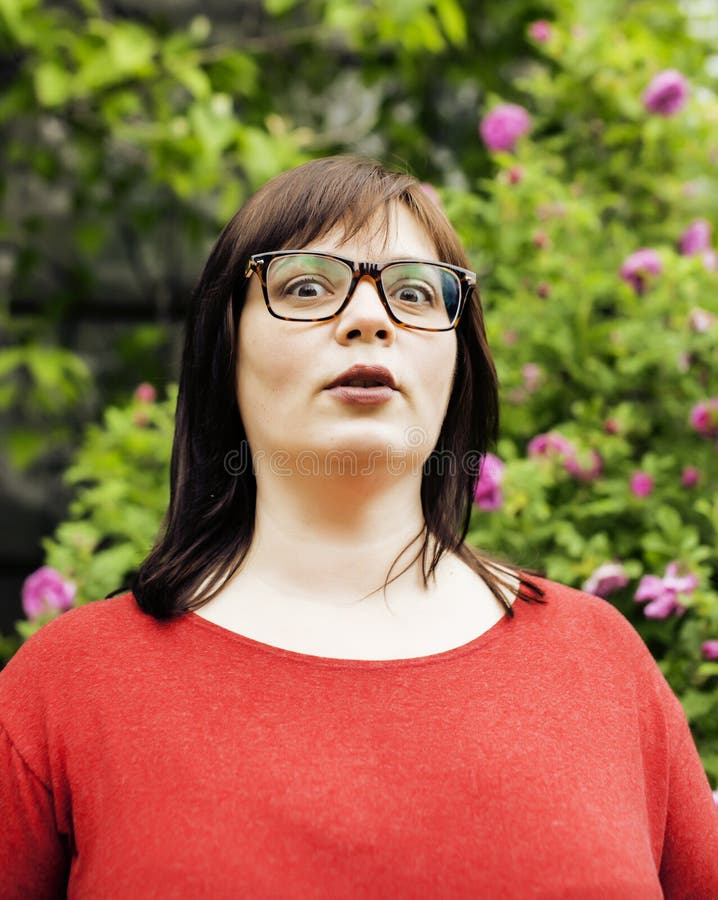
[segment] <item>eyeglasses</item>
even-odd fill
[[[325,253],[284,250],[251,255],[245,274],[248,279],[254,271],[259,278],[268,310],[274,317],[285,320],[315,322],[333,319],[347,307],[360,280],[366,276],[371,279],[390,318],[400,326],[425,331],[447,331],[456,328],[469,294],[476,287],[476,274],[470,271],[450,264],[408,259],[379,264],[371,261],[358,262]]]

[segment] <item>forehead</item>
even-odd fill
[[[411,258],[438,259],[435,244],[429,233],[408,208],[402,203],[392,203],[387,211],[381,210],[365,223],[353,228],[348,223],[336,227],[297,249],[309,249],[324,252],[334,252],[357,259],[380,260],[395,258]]]

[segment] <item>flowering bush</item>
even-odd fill
[[[529,26],[528,33],[531,39],[539,43],[543,43],[549,41],[552,35],[552,28],[550,22],[544,19],[535,21]]]
[[[642,248],[631,254],[623,263],[620,270],[621,277],[632,286],[636,293],[642,294],[651,275],[660,275],[662,268],[662,263],[659,255],[655,250],[648,248]]]
[[[629,580],[622,563],[608,562],[602,564],[596,569],[582,586],[583,591],[605,598],[626,586]]]
[[[671,615],[682,615],[687,608],[678,601],[680,595],[689,596],[698,586],[698,580],[692,572],[682,577],[678,575],[678,567],[676,563],[672,563],[667,566],[664,577],[660,578],[654,575],[647,575],[642,578],[634,597],[637,602],[651,601],[644,609],[644,616],[651,618],[664,619]]]
[[[501,490],[501,483],[503,479],[504,465],[494,454],[489,453],[483,458],[479,477],[475,490],[474,499],[479,509],[488,510],[499,509],[504,501]]]
[[[19,635],[25,639],[49,619],[70,607],[101,598],[127,583],[127,579],[151,548],[169,499],[168,478],[177,388],[169,389],[166,399],[158,400],[154,386],[143,382],[125,407],[108,407],[102,424],[90,427],[72,465],[65,473],[65,481],[76,490],[67,520],[60,525],[53,536],[42,541],[47,564],[25,579],[22,599],[26,620],[17,624]]]
[[[480,125],[480,133],[487,147],[493,151],[512,150],[519,138],[529,131],[531,123],[527,111],[522,107],[515,104],[500,104],[485,116]]]
[[[72,582],[64,579],[58,571],[49,566],[43,566],[28,577],[23,584],[22,595],[22,602],[23,610],[28,619],[36,620],[48,615],[51,617],[56,613],[72,608],[76,593],[76,585]]]
[[[673,68],[659,73],[652,79],[643,96],[644,105],[649,112],[665,116],[673,116],[682,109],[686,102],[689,92],[689,86],[684,76]]]

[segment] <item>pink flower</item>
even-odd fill
[[[566,471],[578,480],[586,482],[594,480],[601,474],[603,462],[601,455],[595,450],[591,448],[590,453],[591,460],[588,466],[582,466],[578,459],[574,457],[567,458],[564,465]]]
[[[681,372],[687,372],[689,371],[693,361],[691,354],[687,352],[683,352],[678,355],[676,362],[677,369]]]
[[[76,586],[73,582],[63,579],[61,574],[53,568],[48,566],[43,566],[26,578],[22,588],[22,607],[27,618],[33,620],[56,611],[64,611],[72,606],[76,593]]]
[[[681,485],[686,488],[691,488],[695,486],[699,483],[701,475],[700,470],[692,466],[688,466],[683,469],[681,480]]]
[[[503,480],[505,465],[500,459],[491,453],[487,453],[482,462],[479,478],[476,485],[474,495],[474,501],[481,510],[496,510],[502,506],[503,498],[500,486]]]
[[[718,790],[716,790],[712,792],[715,805],[718,807]]]
[[[613,418],[609,418],[604,421],[603,425],[604,431],[608,434],[614,435],[619,433],[620,429],[620,424],[617,419]]]
[[[595,570],[584,584],[582,589],[586,592],[605,598],[616,591],[621,589],[628,584],[628,578],[621,563],[613,562],[608,562],[601,565]]]
[[[539,387],[543,378],[543,371],[540,366],[533,363],[528,363],[523,366],[522,371],[524,386],[529,393],[534,393]]]
[[[698,403],[692,408],[690,415],[690,424],[692,428],[700,434],[707,437],[718,437],[718,397],[714,397]]]
[[[527,453],[529,457],[559,458],[563,461],[567,459],[575,459],[576,453],[576,449],[571,442],[558,432],[551,432],[538,435],[531,439],[527,447]]]
[[[630,488],[633,495],[640,498],[648,496],[652,493],[654,486],[654,480],[649,474],[642,471],[637,471],[632,474],[630,484]]]
[[[698,255],[702,257],[704,267],[708,270],[715,270],[718,266],[718,255],[711,245],[711,237],[712,227],[711,223],[704,219],[698,219],[691,223],[684,231],[679,240],[679,247],[681,254],[689,256]]]
[[[688,318],[688,324],[692,331],[696,333],[705,333],[712,329],[718,320],[717,316],[699,307],[695,307],[690,312]]]
[[[685,576],[678,576],[678,563],[672,562],[667,566],[663,579],[653,575],[643,576],[634,597],[634,601],[641,602],[651,601],[644,609],[644,614],[647,618],[664,619],[673,614],[680,615],[685,611],[685,607],[677,601],[680,594],[689,595],[698,587],[698,579],[692,572]]]
[[[423,181],[420,185],[421,190],[428,196],[437,207],[442,208],[442,201],[436,189],[429,183]]]
[[[698,586],[698,580],[696,575],[692,573],[682,576],[678,576],[678,564],[672,561],[666,568],[663,581],[665,586],[670,590],[674,590],[678,593],[692,593]]]
[[[681,73],[674,69],[667,69],[657,74],[650,82],[643,95],[643,102],[645,107],[649,112],[665,116],[671,116],[677,113],[686,103],[689,93],[689,86],[687,81]]]
[[[711,244],[711,232],[712,228],[711,223],[704,219],[699,219],[694,221],[684,230],[679,239],[679,247],[682,255],[693,255],[709,249]]]
[[[602,459],[599,453],[591,448],[590,453],[590,463],[585,467],[579,459],[577,449],[570,441],[557,431],[538,435],[531,439],[527,447],[527,453],[530,458],[544,458],[557,460],[562,463],[565,471],[575,478],[581,481],[589,481],[599,476],[602,470]]]
[[[528,400],[529,395],[527,391],[523,386],[510,390],[507,396],[510,403],[514,405],[520,405],[524,403]]]
[[[555,202],[542,204],[537,207],[536,211],[538,218],[542,221],[553,219],[560,219],[565,217],[566,213],[566,205],[558,201]]]
[[[508,177],[509,183],[513,185],[520,183],[523,179],[525,172],[523,167],[519,165],[514,165],[509,169],[508,173]]]
[[[660,275],[662,268],[661,258],[655,249],[648,248],[641,248],[626,258],[620,269],[620,275],[622,279],[632,286],[636,293],[641,294],[645,289],[647,282],[647,277]]]
[[[710,661],[718,661],[718,640],[713,639],[703,642],[701,646],[701,650],[703,658]]]
[[[552,35],[552,27],[549,21],[543,19],[535,21],[529,25],[528,32],[531,39],[539,43],[544,43],[550,40]]]
[[[524,108],[516,104],[500,104],[488,113],[480,123],[480,134],[488,149],[492,151],[513,150],[517,140],[529,130],[531,126],[530,116]]]
[[[144,403],[151,403],[155,401],[156,397],[156,391],[153,385],[147,382],[140,383],[135,390],[133,396],[135,400]]]

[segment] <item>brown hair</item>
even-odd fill
[[[348,237],[360,232],[382,212],[388,225],[390,205],[403,202],[432,238],[441,261],[469,269],[465,251],[446,217],[411,175],[389,171],[375,161],[349,156],[336,156],[312,161],[272,179],[247,201],[222,231],[210,254],[191,301],[187,319],[170,474],[170,502],[158,540],[130,585],[140,608],[161,619],[199,608],[213,598],[239,568],[251,545],[255,523],[256,483],[251,466],[234,475],[225,466],[227,455],[248,442],[237,404],[235,383],[237,327],[246,292],[245,268],[252,253],[304,246],[339,225]],[[449,403],[436,447],[423,468],[421,499],[425,522],[422,547],[406,569],[421,555],[425,585],[443,555],[453,551],[483,579],[510,616],[514,613],[501,588],[510,588],[510,581],[496,572],[497,567],[520,577],[519,597],[525,601],[540,600],[544,592],[509,564],[492,559],[465,545],[479,464],[496,439],[498,428],[498,383],[486,337],[478,291],[470,298],[457,329],[457,364]],[[474,467],[463,465],[448,476],[438,461],[449,453],[452,460],[474,460]],[[393,562],[383,586],[390,583],[389,574],[412,541]]]

